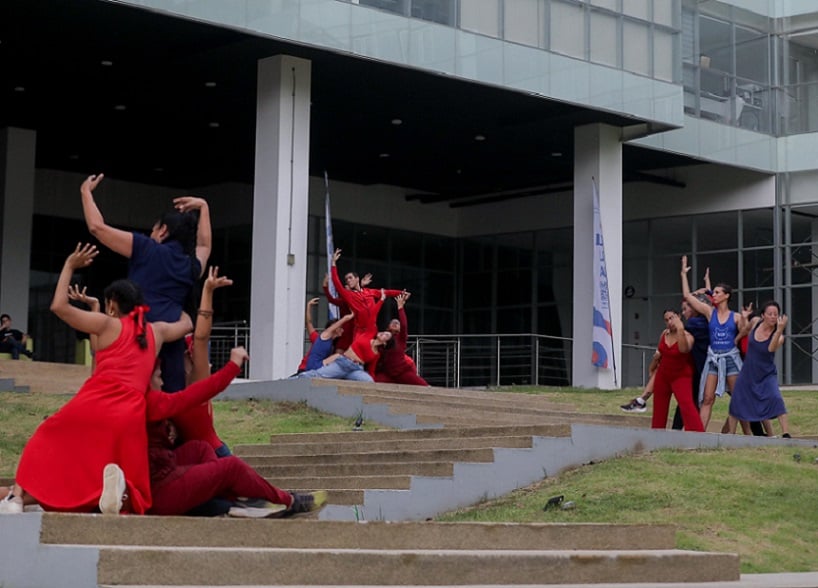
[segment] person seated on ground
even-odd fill
[[[319,299],[318,297],[314,297],[307,302],[305,313],[305,326],[310,344],[309,348],[302,358],[302,359],[294,376],[306,370],[307,363],[312,347],[319,336],[319,332],[314,328],[312,320],[312,307],[317,306]]]
[[[306,366],[306,370],[316,370],[334,361],[333,353],[335,353],[334,344],[346,331],[345,326],[349,324],[354,318],[354,313],[349,313],[337,321],[329,322],[314,343],[309,354]]]
[[[0,317],[0,352],[5,353],[10,353],[13,360],[19,360],[20,353],[32,359],[34,355],[32,351],[26,349],[26,343],[29,337],[28,334],[24,333],[17,329],[12,328],[12,320],[10,315],[3,313]]]
[[[403,292],[395,298],[398,311],[398,318],[390,321],[388,329],[392,334],[393,345],[388,348],[384,349],[377,364],[374,380],[378,382],[426,386],[430,385],[423,378],[418,375],[414,364],[406,353],[408,334],[408,323],[404,307],[411,294],[407,292]]]
[[[228,510],[233,516],[254,517],[275,515],[287,516],[318,510],[326,501],[326,491],[301,494],[295,494],[281,490],[271,485],[242,460],[234,456],[219,457],[210,443],[202,440],[191,440],[176,446],[178,437],[175,425],[167,418],[153,420],[155,416],[174,417],[173,411],[168,409],[168,395],[150,391],[148,402],[148,430],[152,504],[148,514],[167,515],[181,515],[213,499],[220,498],[234,501],[241,497],[250,497],[267,501],[263,508],[245,506]],[[249,355],[243,347],[232,349],[229,363],[217,373],[171,396],[170,402],[179,403],[175,398],[187,395],[195,388],[211,397],[223,390],[237,374]],[[158,367],[151,382],[152,389],[162,385]]]

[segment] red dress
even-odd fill
[[[146,393],[156,358],[154,337],[151,327],[147,326],[147,349],[140,349],[135,338],[135,326],[132,317],[121,318],[122,330],[118,338],[108,347],[97,352],[95,371],[73,398],[56,413],[42,422],[24,448],[16,474],[16,482],[37,500],[46,511],[91,512],[97,507],[102,489],[102,472],[107,463],[116,463],[121,467],[125,476],[132,512],[142,514],[151,506],[150,481],[147,450],[146,415]]]

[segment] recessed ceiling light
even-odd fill
[[[554,151],[556,152],[551,152],[551,156],[556,158],[558,157],[562,157],[563,153],[562,152],[558,152]]]
[[[23,92],[25,91],[25,87],[21,86],[17,86],[13,88],[15,92]]]
[[[486,137],[484,135],[480,134],[476,135],[475,134],[474,140],[479,142],[481,141],[485,141],[486,139]]]
[[[109,67],[113,66],[113,61],[109,60],[102,60],[101,63],[102,66]]]
[[[383,152],[385,153],[380,153],[379,156],[381,158],[389,158],[391,154]]]
[[[205,87],[212,88],[217,86],[217,83],[213,81],[208,81],[204,83]]]
[[[123,111],[127,109],[127,106],[123,104],[119,104],[114,106],[114,109],[118,111]]]
[[[400,126],[402,124],[403,120],[399,118],[395,118],[391,120],[391,124],[396,126]]]
[[[164,168],[162,167],[156,167],[152,169],[154,170],[152,171],[157,172],[164,172]]]
[[[211,128],[219,128],[221,123],[213,121],[215,122],[209,122],[208,125]]]
[[[69,159],[75,161],[79,159],[79,155],[77,154],[71,154],[70,156],[69,154]]]

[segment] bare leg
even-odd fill
[[[785,413],[778,416],[779,423],[782,429],[782,435],[789,435],[788,418],[787,414]]]
[[[715,399],[715,391],[717,384],[717,375],[709,374],[706,379],[704,394],[702,404],[700,410],[700,414],[703,425],[706,432],[711,418],[712,410]]]
[[[770,419],[766,419],[762,421],[762,425],[765,432],[768,437],[773,437],[774,433],[773,429],[772,422]]]
[[[742,429],[744,435],[747,435],[752,436],[752,430],[751,430],[749,421],[743,420],[740,421],[740,422]]]
[[[722,433],[735,434],[737,429],[738,419],[729,414],[722,429]]]

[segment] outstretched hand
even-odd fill
[[[362,287],[366,287],[370,285],[374,276],[370,273],[366,273],[360,281],[360,286]]]
[[[411,295],[412,294],[404,290],[399,295],[395,297],[398,309],[402,309],[405,305]]]
[[[686,255],[683,255],[681,259],[681,273],[683,274],[687,274],[691,269],[691,268],[688,264],[688,259]]]
[[[249,355],[247,351],[244,347],[239,346],[232,349],[230,355],[230,361],[241,367],[243,366],[244,362],[249,360]]]
[[[199,210],[208,203],[202,198],[194,196],[184,196],[175,198],[173,200],[174,207],[180,212],[184,213],[193,210]]]
[[[218,266],[210,266],[208,272],[208,276],[205,282],[204,286],[211,291],[221,287],[229,286],[233,284],[233,280],[228,278],[225,276],[219,276],[218,273],[219,269]]]
[[[81,191],[86,192],[84,191],[91,192],[97,187],[104,177],[104,174],[99,173],[101,174],[88,176],[81,186]]]
[[[68,298],[71,300],[83,303],[89,306],[93,310],[99,310],[100,306],[100,303],[98,298],[91,296],[87,294],[87,286],[85,286],[80,289],[78,284],[74,284],[68,286]]]
[[[753,313],[753,302],[750,302],[749,304],[742,309],[741,314],[744,318],[745,320],[750,318],[750,317]]]
[[[784,314],[783,314],[778,317],[777,330],[780,333],[784,331],[788,323],[788,316]]]
[[[335,265],[338,259],[340,258],[342,250],[340,248],[336,248],[332,256],[331,260],[333,265]]]
[[[67,258],[65,264],[67,267],[73,270],[80,269],[88,266],[92,263],[94,258],[98,255],[99,251],[97,250],[96,246],[88,243],[84,244],[78,243],[75,249]]]

